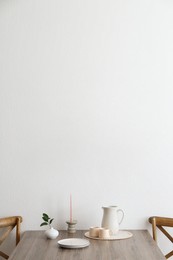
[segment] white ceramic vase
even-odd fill
[[[57,238],[59,234],[58,230],[57,230],[52,227],[46,231],[45,232],[46,237],[49,239],[53,239]]]

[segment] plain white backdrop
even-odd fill
[[[54,226],[59,229],[66,229],[66,221],[69,217],[70,192],[73,198],[73,217],[78,220],[77,228],[88,228],[94,225],[100,225],[103,205],[117,205],[125,211],[125,217],[121,228],[133,229],[150,228],[147,219],[152,215],[173,216],[172,198],[173,166],[172,156],[173,152],[173,45],[173,2],[169,0],[105,0],[72,1],[66,0],[32,0],[28,1],[16,0],[0,0],[0,187],[0,216],[15,215],[23,215],[22,229],[39,229],[42,213],[45,212],[55,218]]]

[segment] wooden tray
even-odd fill
[[[89,231],[85,233],[85,237],[92,239],[99,240],[120,240],[129,238],[133,236],[133,234],[131,232],[127,231],[121,231],[123,230],[119,231],[116,235],[109,236],[111,237],[105,239],[97,237],[93,237],[89,236]]]

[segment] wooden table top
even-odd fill
[[[147,230],[128,230],[134,235],[130,238],[121,240],[108,241],[89,239],[90,244],[88,247],[77,249],[68,249],[62,248],[57,244],[58,240],[68,238],[84,238],[85,230],[79,230],[74,234],[68,234],[65,230],[60,232],[58,239],[50,240],[45,237],[44,231],[28,231],[24,232],[21,240],[18,245],[10,256],[9,260],[75,260],[140,260],[165,260],[165,258]]]

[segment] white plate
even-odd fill
[[[89,246],[90,242],[88,240],[79,238],[69,238],[71,239],[67,239],[59,240],[58,243],[61,247],[66,248],[72,248],[70,249],[77,248],[81,248]]]
[[[93,237],[89,236],[89,232],[86,232],[85,235],[87,238],[95,239],[100,240],[115,240],[126,239],[131,237],[134,235],[130,232],[121,230],[115,235],[113,235],[108,238],[104,239],[99,238],[97,237]]]

